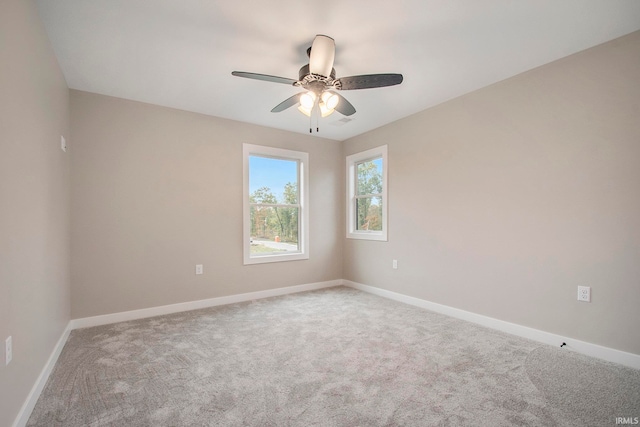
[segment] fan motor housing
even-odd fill
[[[335,80],[336,75],[335,68],[332,68],[331,72],[329,77],[326,77],[318,75],[314,75],[310,74],[309,69],[309,64],[307,64],[300,68],[299,73],[299,81],[303,82],[307,76],[313,76],[315,81],[316,80],[325,80],[323,81]]]

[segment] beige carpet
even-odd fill
[[[29,426],[438,426],[614,426],[616,417],[640,417],[640,371],[540,344],[348,288],[341,287],[73,331],[30,418]]]

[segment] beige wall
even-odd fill
[[[34,6],[29,0],[6,0],[0,3],[0,426],[8,426],[13,422],[70,318],[69,297],[69,156],[60,150],[60,135],[68,136],[68,90]],[[11,335],[13,340],[13,361],[5,367],[4,340]]]
[[[345,142],[343,156],[386,143],[389,147],[389,242],[345,241],[344,278],[515,323],[617,349],[640,354],[640,341],[636,328],[640,320],[640,31],[631,35],[572,56],[467,95]],[[592,303],[581,303],[576,300],[578,285],[592,286]],[[399,259],[399,270],[391,270],[391,259]]]
[[[341,146],[338,142],[135,102],[71,90],[72,135],[74,139],[72,177],[72,317],[77,318],[342,278],[342,217]],[[244,266],[242,250],[242,143],[265,145],[308,152],[310,157],[310,195],[311,199],[310,260]],[[194,275],[195,264],[204,264],[204,275]]]

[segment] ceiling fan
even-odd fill
[[[344,77],[336,79],[336,73],[333,67],[335,52],[335,43],[333,39],[325,35],[317,35],[307,53],[310,63],[300,68],[298,80],[282,77],[233,70],[232,75],[247,78],[291,85],[306,90],[288,98],[273,108],[271,112],[277,113],[296,105],[301,112],[310,117],[315,111],[319,111],[321,116],[325,117],[336,111],[346,116],[353,115],[356,111],[352,104],[335,91],[375,88],[397,85],[403,82],[403,74],[375,74]]]

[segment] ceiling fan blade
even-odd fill
[[[309,69],[310,73],[319,75],[325,77],[330,77],[335,57],[335,43],[333,39],[324,35],[317,35],[314,40],[311,47],[309,65]]]
[[[342,90],[350,90],[374,88],[397,85],[403,82],[403,78],[402,74],[373,74],[369,75],[361,75],[338,78],[339,85],[336,87]]]
[[[272,109],[271,112],[275,113],[283,111],[295,105],[299,102],[299,100],[300,96],[305,92],[301,92],[290,97],[285,100]]]
[[[254,73],[238,71],[233,71],[232,75],[240,77],[266,81],[286,84],[293,85],[298,82],[296,80],[282,77]]]
[[[356,110],[353,105],[342,96],[339,93],[331,92],[338,96],[339,100],[338,104],[335,108],[335,110],[344,115],[347,116],[353,115],[356,111]]]

